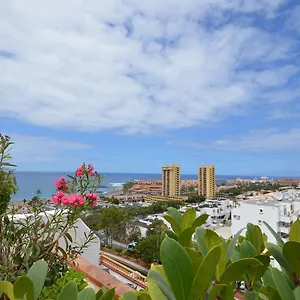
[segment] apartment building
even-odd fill
[[[269,242],[276,243],[276,240],[264,224],[264,221],[270,225],[274,231],[280,235],[284,239],[288,238],[291,225],[298,218],[300,211],[300,190],[291,189],[283,192],[276,192],[273,196],[266,198],[260,196],[251,198],[253,199],[241,201],[232,211],[232,234],[236,233],[241,229],[246,227],[249,222],[260,226],[262,231],[267,235]]]
[[[216,185],[215,170],[215,166],[211,165],[207,166],[200,166],[198,170],[198,194],[203,196],[207,199],[215,197],[216,193]]]
[[[180,194],[180,165],[176,165],[174,164],[170,166],[163,166],[162,169],[162,196],[166,197],[169,196],[179,196]]]

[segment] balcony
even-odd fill
[[[293,222],[297,220],[297,217],[299,212],[297,211],[292,211],[292,212],[285,214],[283,214],[279,216],[279,220],[282,222],[289,223]]]

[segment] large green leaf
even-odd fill
[[[209,293],[209,297],[208,300],[211,300],[220,299],[216,297],[219,297],[221,292],[225,289],[228,288],[228,285],[222,284],[217,284],[215,285],[214,285],[211,289]]]
[[[215,276],[216,274],[216,279],[219,281],[226,268],[226,245],[224,244],[222,244],[220,245],[221,253],[218,263],[216,267],[216,271]]]
[[[115,298],[115,289],[113,288],[114,289],[109,289],[101,296],[100,300],[114,300]]]
[[[282,267],[290,274],[292,273],[292,269],[289,263],[284,256],[282,250],[279,246],[277,246],[274,244],[270,243],[266,243],[266,246],[268,250],[268,253],[275,258],[275,259],[280,265]]]
[[[182,213],[180,212],[176,209],[172,207],[169,207],[167,210],[170,216],[171,216],[176,220],[179,225],[180,225],[182,218]]]
[[[29,277],[33,283],[34,289],[34,299],[37,300],[39,296],[44,285],[45,281],[47,275],[48,267],[47,263],[43,260],[38,260],[40,261],[35,262],[28,271],[27,273],[27,277]]]
[[[169,238],[172,238],[176,240],[177,240],[178,237],[177,236],[174,232],[170,230],[167,230],[163,232],[162,233],[163,236],[164,234],[163,238],[164,238],[166,234]]]
[[[289,263],[293,271],[293,272],[298,280],[300,279],[300,242],[290,241],[286,243],[285,244],[282,249],[283,254],[285,258]]]
[[[77,286],[75,282],[74,281],[70,281],[70,282],[66,284],[60,293],[58,297],[58,300],[76,300],[78,299],[78,295]],[[103,297],[99,298],[102,299],[102,298]]]
[[[263,223],[268,229],[277,241],[277,242],[279,246],[283,246],[284,245],[284,241],[282,239],[273,229],[269,224],[264,221],[263,222]]]
[[[296,289],[295,288],[293,293],[294,293],[295,300],[300,300],[300,286],[299,285]]]
[[[202,299],[207,292],[210,286],[213,279],[214,279],[215,271],[217,264],[221,255],[221,251],[220,246],[216,246],[208,252],[208,253],[204,258],[193,281],[193,282],[189,298],[189,300],[200,299]],[[181,299],[183,298],[179,298],[177,299]]]
[[[271,273],[278,292],[281,297],[283,300],[288,299],[294,299],[293,292],[286,279],[282,273],[276,268],[272,268]]]
[[[15,300],[15,298],[13,290],[13,286],[10,282],[6,281],[0,281],[0,292],[2,292],[9,297],[10,300]]]
[[[252,243],[256,249],[257,253],[260,254],[264,251],[265,247],[264,244],[264,240],[261,229],[260,228],[258,225],[254,225],[251,232],[252,236],[251,239]]]
[[[26,276],[22,276],[18,278],[14,284],[13,287],[14,294],[17,299],[23,299],[26,294],[26,300],[33,300],[34,298],[34,287],[33,283],[30,278],[29,278]]]
[[[226,261],[228,262],[231,257],[233,251],[237,243],[238,239],[240,235],[244,229],[243,227],[242,229],[237,232],[231,240],[228,246],[226,254]]]
[[[131,292],[125,292],[122,296],[122,300],[138,300],[138,297],[135,293]]]
[[[195,249],[189,248],[185,248],[189,256],[192,263],[193,275],[196,276],[198,269],[200,266],[203,260],[203,258],[200,253],[198,253]]]
[[[276,289],[276,288],[271,272],[271,268],[269,267],[266,271],[262,277],[264,286],[269,286],[275,289]]]
[[[252,283],[254,284],[256,281],[261,280],[262,276],[264,275],[270,264],[270,257],[265,255],[256,255],[258,256],[253,257],[261,262],[262,266],[256,269],[255,273],[253,274]]]
[[[258,298],[258,293],[254,291],[246,291],[244,295],[246,300],[257,300]]]
[[[276,289],[270,286],[262,286],[259,290],[259,294],[262,299],[273,300],[281,300],[281,298]],[[267,297],[262,297],[262,294],[266,296]]]
[[[206,223],[207,220],[209,216],[208,214],[204,214],[200,215],[197,219],[196,217],[196,220],[193,222],[192,227],[194,231],[197,227],[201,226]]]
[[[250,275],[256,274],[257,269],[262,267],[263,266],[260,261],[254,258],[245,258],[234,262],[227,267],[222,275],[220,279],[220,283],[227,284],[228,284],[234,281],[243,280],[246,273]]]
[[[298,219],[292,224],[289,234],[289,241],[291,241],[300,242],[300,220]]]
[[[196,210],[194,208],[190,208],[185,211],[182,217],[182,219],[180,225],[181,229],[184,230],[186,228],[191,226],[196,219]]]
[[[192,228],[193,227],[187,227],[180,233],[178,237],[178,242],[182,245],[180,246],[186,247],[190,247],[192,243],[192,236],[194,232]]]
[[[179,243],[172,239],[166,237],[161,244],[160,252],[160,256],[165,273],[171,286],[175,296],[178,299],[188,299],[193,279],[193,274],[191,262],[189,255],[186,251]]]
[[[176,235],[179,235],[181,231],[180,227],[178,223],[173,217],[169,215],[165,215],[164,218],[167,222],[169,222],[172,228]]]
[[[195,231],[196,242],[201,254],[202,254],[203,258],[207,253],[207,251],[205,243],[205,239],[206,229],[202,227],[197,227]]]
[[[94,290],[91,288],[86,288],[82,290],[78,295],[78,300],[95,300],[96,298]],[[114,299],[112,298],[111,298],[112,300]]]
[[[156,271],[152,270],[151,269],[148,273],[147,282],[148,280],[148,287],[150,295],[152,299],[160,299],[165,300],[163,299],[172,300],[176,300],[176,298],[171,288],[166,281],[161,275],[161,274]],[[156,284],[154,286],[153,282],[154,283]],[[159,289],[156,288],[159,287]]]
[[[246,239],[251,242],[252,242],[252,236],[253,226],[255,226],[251,223],[248,223],[246,227],[247,228],[246,233]]]
[[[245,241],[244,240],[240,246],[240,254],[241,258],[244,258],[253,257],[257,255],[257,253],[256,249],[253,244],[246,240]]]
[[[216,246],[222,244],[222,241],[218,234],[216,232],[209,229],[206,229],[205,238],[204,237],[205,243],[205,244],[207,251],[209,251]]]

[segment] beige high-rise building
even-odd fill
[[[198,172],[198,194],[203,196],[207,199],[214,197],[215,197],[216,193],[216,184],[215,171],[215,167],[214,165],[211,165],[207,166],[203,166],[199,167]]]
[[[170,166],[166,166],[162,167],[162,196],[179,196],[180,194],[180,165],[172,165]]]

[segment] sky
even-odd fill
[[[60,171],[73,170],[82,162],[93,163],[100,172],[160,173],[163,165],[176,163],[181,165],[181,173],[196,174],[200,165],[214,164],[218,175],[247,175],[300,176],[300,57],[300,3],[292,0],[112,0],[108,1],[90,0],[27,0],[0,1],[0,132],[10,135],[15,144],[11,154],[20,171]]]

